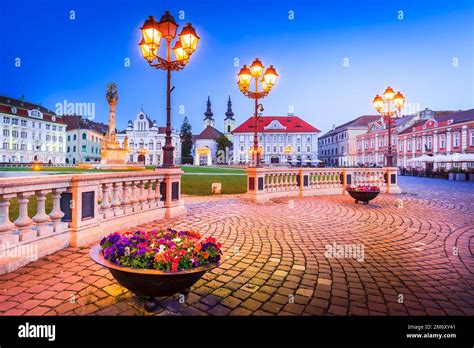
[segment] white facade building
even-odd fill
[[[261,161],[266,164],[272,164],[285,163],[298,165],[299,164],[316,164],[318,159],[318,135],[320,131],[299,117],[292,115],[286,116],[260,116],[257,128],[259,145],[262,149]],[[252,116],[239,126],[233,132],[233,138],[234,162],[241,163],[247,163],[252,159],[249,150],[253,148],[254,126],[254,117]]]
[[[163,152],[162,148],[165,144],[166,127],[158,127],[157,122],[150,119],[142,109],[136,116],[134,121],[130,120],[127,127],[124,131],[117,133],[116,137],[122,147],[126,137],[128,138],[129,146],[132,152],[127,155],[127,163],[142,163],[146,165],[152,165],[161,166],[163,161]],[[172,143],[174,147],[174,158],[175,164],[181,164],[181,143],[179,134],[173,131],[172,136]]]
[[[101,146],[104,136],[108,129],[108,126],[104,124],[91,121],[80,116],[65,115],[62,120],[67,124],[66,141],[66,164],[77,164],[83,162],[97,163],[101,161]]]
[[[0,96],[0,163],[22,163],[27,164],[34,161],[51,164],[64,164],[66,157],[66,126],[61,117],[57,115],[53,112],[39,105],[7,97]]]

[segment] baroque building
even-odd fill
[[[161,166],[163,161],[163,152],[162,148],[165,144],[166,127],[159,127],[156,121],[151,119],[142,109],[136,116],[135,120],[129,120],[126,129],[116,134],[116,138],[122,148],[125,144],[125,139],[128,138],[128,145],[131,151],[127,156],[127,163],[139,163],[147,165]],[[174,161],[178,166],[181,162],[181,143],[179,135],[173,129],[172,136],[172,143],[174,147]]]
[[[108,126],[102,123],[95,122],[81,116],[73,115],[64,115],[62,120],[67,124],[66,135],[66,164],[76,164],[86,162],[97,163],[101,161],[101,148],[105,133],[108,131]]]
[[[298,165],[301,164],[310,164],[315,165],[318,160],[318,135],[321,131],[299,117],[289,113],[287,116],[260,116],[257,126],[258,141],[259,145],[262,149],[261,161],[266,164],[277,164],[282,163]],[[254,128],[254,117],[252,116],[233,130],[234,163],[250,163],[251,157],[249,150],[253,148]]]
[[[0,95],[0,163],[20,163],[27,164],[33,162],[39,162],[51,164],[64,164],[66,159],[66,125],[61,116],[57,115],[52,111],[40,105]]]

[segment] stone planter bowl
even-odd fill
[[[177,293],[187,294],[191,286],[195,284],[206,272],[221,265],[225,258],[221,254],[221,259],[217,262],[190,269],[173,272],[147,269],[135,269],[117,265],[105,259],[102,253],[100,245],[96,245],[91,248],[90,255],[95,262],[107,268],[120,285],[134,293],[148,298],[145,302],[145,309],[148,311],[153,311],[157,305],[155,297],[161,297],[170,296]]]
[[[370,200],[372,200],[377,197],[380,192],[380,191],[365,192],[355,191],[348,190],[347,192],[349,193],[351,197],[355,199],[355,203],[357,203],[360,201],[364,203],[366,205],[368,204]]]

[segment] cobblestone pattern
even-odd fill
[[[247,203],[237,196],[186,198],[189,215],[178,219],[139,226],[144,229],[169,226],[180,229],[191,228],[216,237],[221,241],[226,255],[230,257],[221,267],[206,274],[194,287],[183,303],[178,296],[160,299],[158,308],[154,315],[468,315],[474,315],[474,280],[473,237],[474,187],[440,180],[429,182],[420,178],[400,178],[400,184],[407,193],[397,196],[381,195],[367,206],[355,203],[348,195],[276,200],[266,204]],[[140,299],[118,285],[107,270],[94,263],[88,256],[89,249],[68,248],[0,277],[0,315],[150,315],[143,311]],[[364,248],[363,257],[326,257],[327,245],[353,245]]]

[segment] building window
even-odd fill
[[[17,138],[18,138],[18,131],[13,130],[12,133],[12,137]]]
[[[403,151],[403,144],[401,141],[399,144],[399,150],[402,151]]]
[[[474,146],[474,131],[471,131],[470,134],[470,146]]]
[[[375,144],[373,137],[370,141],[370,148],[374,148],[374,142]]]
[[[9,143],[8,142],[4,142],[3,145],[3,149],[8,150],[9,148]]]
[[[244,135],[240,135],[239,138],[239,139],[241,143],[244,142],[245,142],[245,136]]]
[[[27,137],[27,132],[21,132],[21,137],[22,139],[26,139]]]
[[[76,146],[73,146],[73,152],[76,152],[76,148],[77,150]]]
[[[18,125],[19,124],[19,120],[15,118],[13,118],[12,121],[12,125]]]
[[[10,118],[8,117],[3,117],[3,123],[8,124],[10,124]]]
[[[77,135],[75,134],[74,133],[73,138],[74,141],[77,140]]]
[[[70,135],[67,136],[67,141],[70,141]]]
[[[53,131],[56,131],[57,130],[57,126],[55,125],[53,125],[52,128]]]
[[[428,137],[427,138],[427,149],[430,150],[432,149],[432,137],[430,136]]]
[[[5,137],[9,137],[10,135],[10,131],[8,129],[4,129],[3,132],[3,136]]]
[[[300,153],[301,151],[301,145],[297,145],[297,153]]]
[[[243,152],[244,152],[244,146],[242,145],[240,145],[240,151]]]
[[[149,142],[148,148],[150,149],[148,150],[154,150],[154,143],[153,142]]]
[[[410,151],[412,150],[412,143],[411,139],[410,139],[407,144],[407,150]]]
[[[311,145],[307,145],[306,150],[307,153],[310,153],[311,151]]]
[[[455,134],[454,132],[454,137],[453,146],[455,147],[459,147],[460,138],[460,134],[461,133],[457,132]]]
[[[368,149],[368,140],[365,140],[364,143],[364,149]]]
[[[277,151],[277,147],[275,144],[273,147],[273,153],[276,153]]]
[[[26,144],[21,144],[20,148],[22,151],[26,151]]]
[[[267,153],[270,153],[271,152],[271,148],[268,144],[267,146]]]
[[[53,143],[54,142],[56,142],[57,138],[56,136],[52,136]]]
[[[291,135],[288,135],[287,138],[287,142],[290,143],[291,143],[292,139]]]
[[[70,147],[68,145],[67,150],[68,154],[70,151]]]
[[[282,135],[280,135],[279,140],[280,143],[283,143],[284,141],[284,136]]]
[[[46,130],[50,130],[51,128],[50,124],[46,124]]]
[[[86,152],[87,151],[86,146],[87,145],[82,145],[81,151],[84,152]]]
[[[21,126],[22,126],[26,127],[27,125],[27,121],[25,120],[21,120]]]
[[[445,135],[443,134],[442,133],[439,137],[440,144],[440,148],[445,148]]]
[[[418,138],[416,140],[416,150],[418,150],[416,151],[421,150],[421,140],[422,139]]]
[[[82,139],[85,140],[87,139],[87,134],[85,133],[82,134]]]

